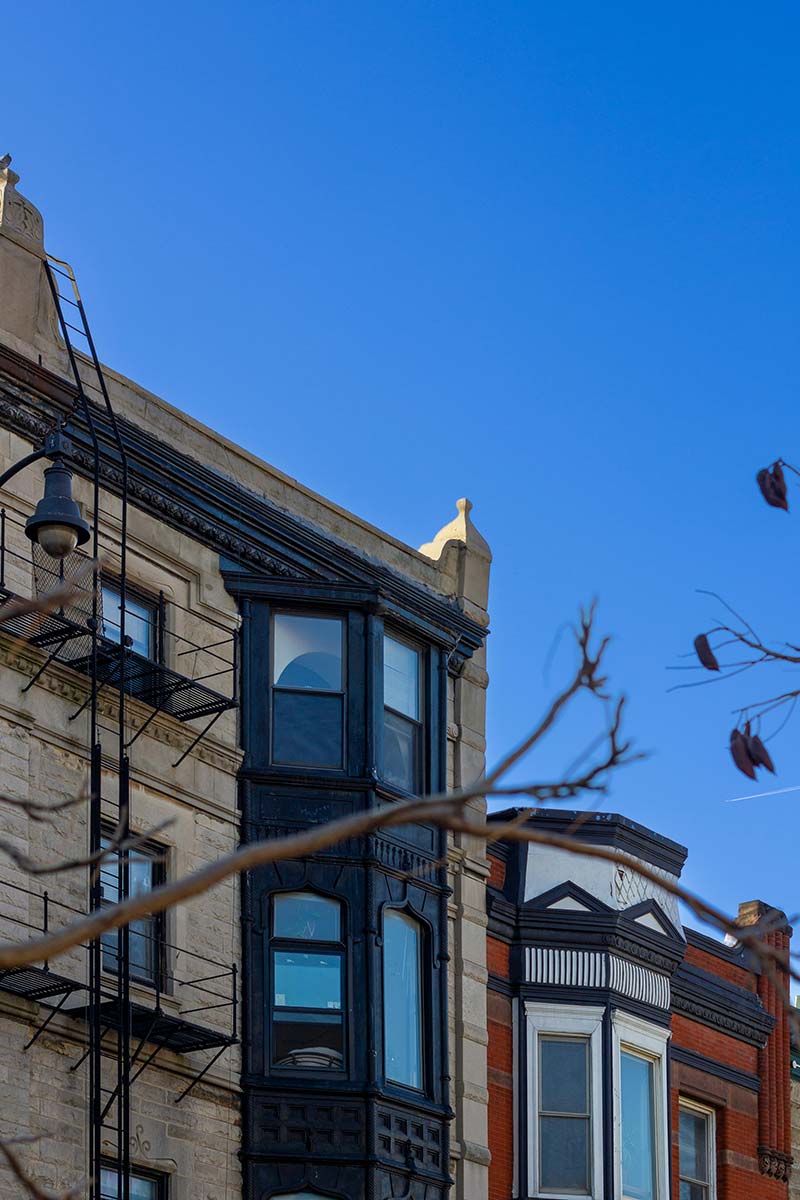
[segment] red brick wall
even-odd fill
[[[513,1054],[512,1011],[511,1002],[508,998],[490,990],[488,994],[488,1037],[489,1147],[492,1156],[489,1171],[489,1200],[509,1200],[513,1193]]]
[[[490,868],[489,881],[489,885],[500,890],[504,887],[506,875],[506,862],[489,853],[488,858]]]
[[[510,977],[510,945],[488,935],[487,940],[487,965],[489,972],[500,976],[507,981]]]

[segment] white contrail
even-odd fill
[[[789,787],[747,795],[727,799],[725,803],[733,803],[758,798],[763,798],[796,791],[800,791],[800,785],[794,785]]]

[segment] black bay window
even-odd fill
[[[423,742],[421,672],[421,653],[417,648],[387,633],[384,637],[384,777],[387,782],[410,793],[418,794],[422,790],[423,778],[422,764]]]
[[[423,1055],[422,930],[419,922],[402,910],[388,909],[384,912],[383,931],[384,1050],[386,1079],[420,1091],[424,1089]]]
[[[272,1060],[275,1067],[315,1069],[341,1069],[344,1064],[344,1029],[343,1025],[344,957],[341,905],[336,901],[309,891],[289,892],[273,896],[271,954],[272,992]]]
[[[303,765],[341,769],[344,761],[344,712],[345,689],[344,622],[338,618],[277,613],[272,618],[272,761],[282,765]]]

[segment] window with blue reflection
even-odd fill
[[[156,608],[155,604],[147,604],[126,594],[125,613],[125,636],[131,639],[131,649],[147,658],[153,658],[155,654],[155,642]],[[121,595],[119,589],[104,583],[101,590],[102,598],[102,622],[101,633],[104,638],[119,643],[121,632]]]
[[[276,613],[272,622],[272,760],[277,764],[341,767],[343,763],[344,711],[344,624],[342,619]]]
[[[140,1174],[134,1170],[129,1176],[129,1192],[130,1200],[162,1200],[166,1195],[166,1180],[162,1177]],[[100,1190],[101,1200],[120,1200],[121,1194],[119,1187],[119,1174],[117,1170],[112,1168],[101,1168],[101,1186]]]
[[[272,1063],[277,1067],[311,1069],[340,1069],[344,1064],[343,987],[343,957],[340,903],[307,891],[274,895],[272,912],[271,971]]]
[[[130,921],[128,947],[131,976],[138,982],[154,986],[161,982],[162,962],[164,951],[163,922],[160,915],[150,915]],[[166,876],[162,852],[153,847],[141,847],[128,852],[128,881],[130,898],[146,894],[165,881]],[[101,907],[112,906],[120,901],[122,864],[120,852],[113,852],[103,859],[100,869]],[[104,970],[117,973],[121,948],[121,930],[112,930],[101,934],[102,964]],[[109,836],[102,836],[101,846],[104,851],[113,845]]]
[[[422,759],[421,688],[420,651],[387,633],[384,637],[384,753],[383,775],[386,781],[407,792],[418,793],[422,786]]]
[[[388,908],[384,913],[383,932],[384,1052],[386,1079],[419,1090],[423,1090],[423,1069],[422,1056],[423,1036],[422,1027],[423,1015],[421,966],[422,940],[420,923],[404,912]]]
[[[622,1189],[624,1200],[657,1200],[656,1171],[655,1090],[655,1066],[652,1060],[622,1050],[621,1055],[621,1133]]]

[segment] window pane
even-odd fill
[[[588,1041],[584,1039],[560,1039],[547,1037],[540,1039],[540,1106],[542,1111],[553,1113],[589,1114],[588,1088]]]
[[[338,941],[340,937],[340,904],[336,901],[328,899],[309,892],[278,894],[274,897],[273,935],[277,937],[314,941]]]
[[[679,1200],[709,1200],[709,1189],[707,1185],[703,1184],[681,1181],[680,1186],[680,1195]]]
[[[273,1060],[276,1066],[328,1069],[341,1067],[343,1060],[343,1029],[341,1016],[335,1014],[295,1012],[277,1009],[273,1015]]]
[[[708,1182],[708,1118],[702,1114],[681,1108],[679,1119],[680,1176],[704,1183]]]
[[[130,923],[129,944],[129,964],[134,977],[145,982],[153,982],[156,977],[159,955],[159,924],[156,916],[142,918]],[[153,859],[140,851],[129,854],[129,892],[131,896],[144,894],[152,890],[156,882],[156,865]],[[116,855],[103,862],[101,869],[102,903],[106,905],[117,903],[120,896],[120,858]],[[101,935],[103,970],[117,972],[121,945],[121,931],[113,930]],[[109,838],[104,837],[100,843],[106,849],[110,844]]]
[[[320,691],[342,691],[342,623],[339,619],[307,617],[276,613],[273,624],[273,681],[276,686],[310,689]]]
[[[127,597],[125,608],[126,617],[125,626],[126,637],[132,638],[132,649],[146,657],[152,656],[154,617],[155,611],[153,607]],[[120,639],[120,629],[121,597],[118,589],[102,585],[102,636],[117,643]]]
[[[342,697],[326,695],[276,691],[273,697],[273,762],[280,764],[341,767],[343,755]]]
[[[387,909],[384,919],[384,1019],[385,1065],[387,1078],[418,1089],[422,1089],[422,1059],[421,1028],[422,1014],[420,968],[420,932],[418,923],[404,913]]]
[[[156,1180],[134,1175],[130,1176],[130,1194],[131,1200],[157,1200],[158,1193]],[[119,1200],[118,1172],[104,1167],[101,1171],[101,1200]]]
[[[419,791],[418,744],[419,727],[403,717],[396,714],[387,709],[384,713],[385,720],[384,731],[384,777],[386,781],[409,792],[415,793]]]
[[[415,720],[419,720],[419,662],[420,656],[418,651],[387,635],[384,639],[384,704],[402,714]]]
[[[291,951],[274,951],[274,1002],[277,1007],[331,1009],[341,1009],[341,960],[339,954],[324,955]]]
[[[654,1107],[654,1063],[640,1057],[623,1052],[621,1056],[622,1128],[622,1162],[623,1196],[635,1200],[655,1200]]]
[[[546,1116],[540,1118],[540,1187],[545,1190],[569,1191],[579,1193],[588,1193],[590,1189],[589,1142],[589,1118],[554,1117]]]

